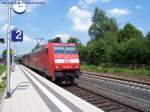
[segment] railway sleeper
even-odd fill
[[[102,108],[106,107],[113,106],[112,103],[108,102],[104,102],[106,103],[98,104],[98,107]]]
[[[112,112],[111,111],[113,112],[115,110],[120,110],[124,109],[117,106],[111,105],[113,106],[103,107],[103,111],[104,110],[108,112]]]

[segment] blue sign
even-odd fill
[[[11,40],[15,42],[22,42],[23,40],[23,31],[22,30],[14,29],[11,31]]]

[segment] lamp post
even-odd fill
[[[7,35],[7,97],[11,97],[10,84],[10,77],[11,73],[10,58],[10,51],[11,37],[11,9],[13,9],[13,11],[17,14],[23,14],[26,10],[26,4],[21,0],[17,0],[16,3],[11,4],[10,0],[8,0],[8,20]]]
[[[11,73],[10,70],[11,72],[10,67],[10,42],[11,28],[11,5],[12,4],[8,3],[8,21],[7,34],[7,97],[10,97],[11,96],[10,89],[10,75]]]

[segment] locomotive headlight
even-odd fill
[[[79,68],[78,64],[77,66],[76,64],[75,68]]]
[[[56,70],[57,69],[60,67],[56,66]]]
[[[57,64],[56,66],[56,70],[60,70],[60,68]]]

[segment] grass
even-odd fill
[[[0,64],[0,76],[3,74],[6,69],[5,65]],[[0,81],[0,89],[6,88],[5,87],[6,85],[3,80],[1,83]]]
[[[119,74],[124,75],[139,76],[149,76],[150,78],[150,69],[146,68],[142,68],[132,69],[120,67],[106,67],[91,65],[81,65],[81,71],[95,72],[100,73],[106,73]]]
[[[3,82],[0,82],[0,89],[4,89],[6,86],[7,85]]]
[[[1,64],[0,65],[0,77],[6,69],[5,65]]]

